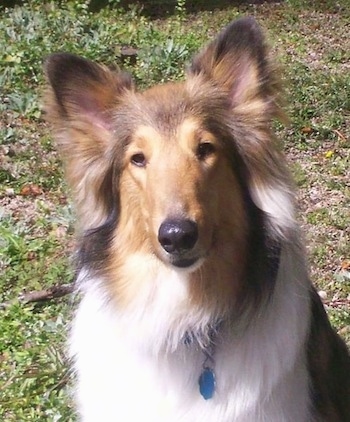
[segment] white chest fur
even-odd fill
[[[296,274],[295,263],[285,252],[282,257],[276,288],[270,303],[244,330],[236,330],[234,326],[222,334],[215,352],[215,370],[217,382],[214,397],[205,401],[199,392],[198,382],[205,356],[195,343],[188,345],[184,344],[182,324],[186,326],[185,317],[179,325],[178,332],[169,340],[167,351],[162,347],[168,335],[167,326],[173,315],[186,297],[186,280],[184,275],[172,272],[151,302],[140,304],[126,315],[120,315],[106,303],[100,291],[95,288],[88,288],[78,310],[71,333],[71,353],[75,358],[75,368],[78,374],[77,401],[84,422],[133,422],[141,420],[156,422],[310,422],[308,391],[308,381],[303,349],[308,323],[308,294],[302,282],[303,274]],[[189,323],[205,324],[209,316],[198,313],[195,317],[188,315]],[[90,285],[97,285],[99,280],[89,280]],[[286,282],[286,278],[290,279],[293,271],[293,281]]]

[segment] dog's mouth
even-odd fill
[[[198,269],[202,265],[209,254],[209,250],[205,253],[199,250],[195,251],[193,249],[192,253],[186,254],[182,254],[176,255],[167,253],[165,254],[161,252],[160,254],[157,253],[158,258],[166,265],[172,268],[189,272],[192,272]]]
[[[166,265],[176,270],[188,272],[192,272],[198,269],[203,263],[205,259],[206,258],[202,256],[190,257],[192,258],[184,257],[179,257],[169,256],[169,255],[165,257],[163,255],[162,257],[158,256],[159,259]]]
[[[198,259],[197,258],[193,258],[191,259],[182,259],[174,260],[172,263],[173,266],[180,268],[186,268],[190,267],[195,264]]]
[[[206,258],[209,253],[203,253],[199,251],[191,251],[191,253],[185,254],[174,254],[168,253],[163,250],[156,249],[155,254],[160,261],[167,266],[175,269],[187,271],[191,272],[197,269],[202,265]]]
[[[175,267],[184,269],[188,269],[196,264],[200,261],[200,258],[199,257],[196,257],[192,258],[177,258],[173,259],[170,261],[171,265]]]

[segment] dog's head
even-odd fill
[[[138,252],[155,256],[166,265],[194,270],[207,260],[220,257],[229,263],[243,261],[248,256],[247,249],[252,225],[259,225],[274,238],[285,235],[294,223],[290,186],[283,159],[271,129],[272,119],[280,115],[278,81],[260,30],[253,18],[243,18],[232,23],[210,44],[194,58],[188,70],[186,82],[165,84],[142,92],[136,90],[130,76],[69,54],[56,54],[49,57],[46,63],[48,86],[46,97],[47,118],[53,123],[67,168],[67,176],[75,197],[81,231],[90,234],[84,248],[100,256],[108,243],[111,248],[122,248],[125,254]],[[91,234],[101,235],[95,238]]]

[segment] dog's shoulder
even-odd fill
[[[327,317],[326,312],[320,299],[314,288],[311,293],[312,301],[311,329],[309,338],[308,349],[308,361],[312,384],[312,392],[315,405],[318,411],[326,420],[330,420],[334,422],[346,422],[350,421],[350,355],[346,345],[333,329]]]

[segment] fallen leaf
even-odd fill
[[[346,137],[339,131],[337,130],[333,130],[333,132],[337,134],[339,138],[343,141],[346,141]]]
[[[301,132],[305,134],[309,134],[313,132],[313,129],[310,127],[303,127],[301,130]]]
[[[52,233],[55,237],[59,239],[64,238],[67,234],[67,228],[62,226],[59,226],[55,228]]]
[[[344,260],[341,264],[341,268],[344,270],[350,270],[350,260]]]
[[[27,184],[29,185],[25,185],[21,188],[20,195],[25,196],[38,196],[42,194],[43,192],[41,188],[38,185],[34,184]]]

